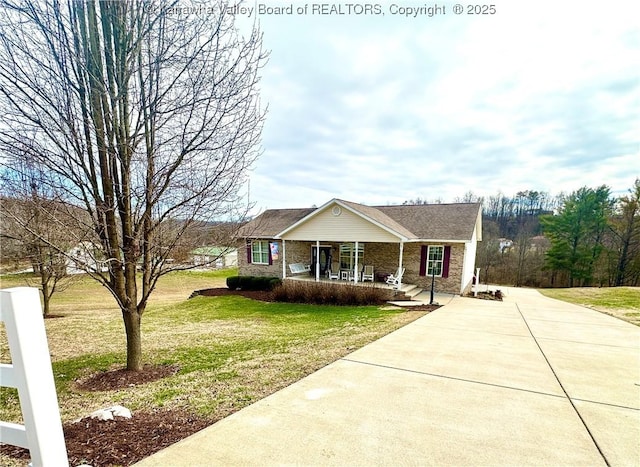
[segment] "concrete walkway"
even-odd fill
[[[232,415],[210,427],[138,463],[142,466],[215,465],[358,465],[503,465],[640,466],[640,328],[603,314],[544,297],[532,289],[502,289],[507,294],[503,303],[456,297],[445,306],[391,334],[343,358],[292,385]]]

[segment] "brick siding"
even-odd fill
[[[373,265],[375,275],[395,273],[398,267],[399,251],[399,244],[389,243],[364,243],[363,265]],[[421,246],[430,244],[416,243],[405,243],[403,251],[403,264],[405,271],[402,283],[413,284],[430,291],[432,276],[420,276]],[[448,278],[435,277],[435,292],[459,294],[462,275],[464,248],[464,244],[450,244],[451,250]],[[282,269],[283,253],[282,240],[269,240],[279,244],[279,258],[273,261],[273,265],[251,264],[247,262],[246,244],[242,242],[238,249],[238,264],[239,274],[245,276],[269,276],[282,277]],[[298,263],[308,264],[311,256],[311,247],[316,242],[306,242],[288,241],[286,245],[287,264]],[[332,245],[333,262],[339,261],[339,243],[322,242],[322,245]],[[286,276],[291,276],[289,269]]]

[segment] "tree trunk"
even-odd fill
[[[141,314],[137,311],[135,303],[129,307],[130,309],[122,311],[126,334],[127,346],[127,370],[134,371],[138,371],[142,369],[141,331]]]
[[[47,294],[48,291],[44,290],[43,291],[43,317],[45,318],[49,316],[50,308],[50,298]]]

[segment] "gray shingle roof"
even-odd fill
[[[480,203],[457,203],[451,204],[406,205],[396,206],[381,206],[375,207],[414,234],[416,239],[432,239],[466,241],[470,240],[481,208]]]
[[[275,209],[267,210],[243,226],[239,231],[240,236],[246,238],[273,238],[288,227],[306,216],[316,210],[316,208],[304,208],[300,209]]]
[[[343,200],[334,200],[347,206],[362,215],[410,240],[436,240],[467,241],[471,240],[481,207],[479,203],[434,204],[420,205],[368,206]],[[273,238],[278,234],[318,209],[316,208],[305,208],[303,209],[277,209],[267,210],[244,226],[240,232],[241,236],[247,238]]]

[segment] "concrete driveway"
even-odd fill
[[[456,297],[444,307],[339,360],[296,383],[236,413],[202,431],[138,463],[142,466],[199,465],[502,465],[640,466],[640,328],[592,310],[546,298],[534,290],[506,288],[503,303]]]

